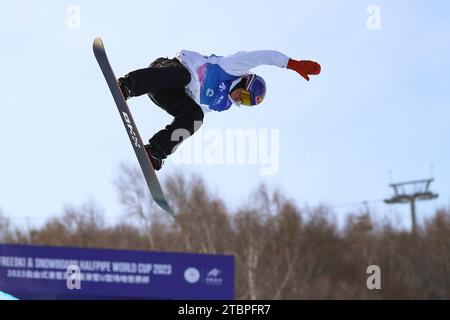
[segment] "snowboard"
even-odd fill
[[[121,91],[114,73],[108,60],[105,49],[101,38],[95,38],[93,45],[94,54],[110,90],[118,109],[120,116],[125,127],[143,173],[150,192],[155,202],[164,210],[168,213],[173,216],[174,214],[165,197],[159,181],[146,151],[137,127],[127,104]]]

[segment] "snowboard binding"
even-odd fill
[[[126,76],[118,79],[118,84],[125,100],[126,101],[132,96],[131,89],[132,83],[131,85],[131,80]]]
[[[161,169],[164,163],[164,160],[166,157],[163,151],[155,144],[150,141],[149,140],[149,144],[145,145],[145,149],[149,157],[151,163],[155,171],[157,171]]]

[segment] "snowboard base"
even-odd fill
[[[127,104],[123,96],[114,73],[108,60],[105,49],[101,38],[95,38],[93,45],[94,54],[101,69],[117,107],[121,118],[127,132],[148,186],[148,187],[153,198],[158,205],[169,214],[174,215],[173,211],[169,205],[165,197],[159,181],[146,151],[137,127]]]

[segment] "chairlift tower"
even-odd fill
[[[416,235],[417,228],[416,217],[416,204],[415,204],[417,200],[432,200],[438,198],[438,194],[436,194],[430,191],[430,183],[435,179],[422,179],[424,180],[419,180],[397,183],[389,184],[394,190],[394,195],[390,199],[386,199],[383,201],[387,204],[404,204],[409,203],[411,211],[412,231],[412,235]]]

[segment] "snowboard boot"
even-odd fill
[[[126,76],[118,79],[118,84],[125,100],[129,100],[127,99],[132,96],[131,91],[131,89],[130,89],[132,85],[130,79]]]
[[[155,144],[150,141],[149,144],[145,145],[145,149],[148,155],[152,165],[155,171],[157,171],[161,169],[163,164],[166,157],[165,153]]]

